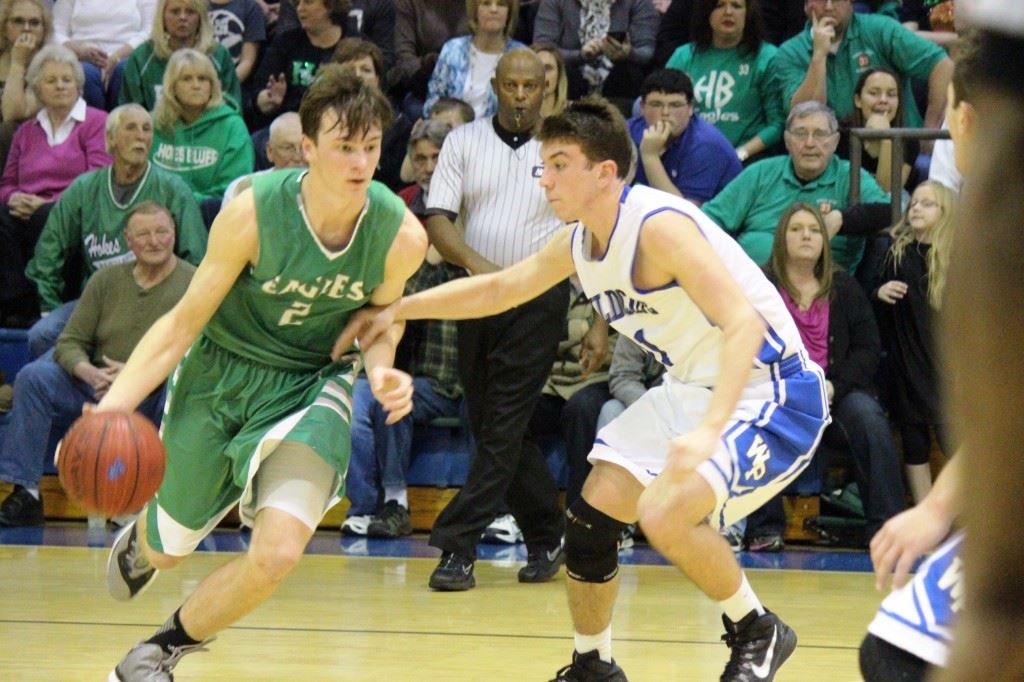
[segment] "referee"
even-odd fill
[[[446,591],[468,590],[476,585],[473,570],[478,539],[506,500],[524,535],[528,550],[528,564],[518,572],[520,582],[543,582],[554,576],[563,561],[560,543],[564,525],[555,482],[538,447],[527,439],[529,421],[556,356],[558,342],[564,335],[569,294],[567,280],[532,301],[497,316],[458,322],[459,373],[467,403],[476,450],[466,483],[437,518],[429,543],[443,551],[440,562],[429,580],[430,588]],[[445,139],[427,198],[427,228],[432,243],[446,260],[475,274],[501,270],[537,252],[561,226],[537,181],[541,170],[540,143],[531,136],[540,119],[544,80],[543,64],[533,51],[523,48],[506,52],[497,65],[493,86],[498,98],[498,114],[457,128]],[[466,228],[464,236],[453,224],[460,215]]]

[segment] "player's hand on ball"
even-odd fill
[[[890,577],[894,588],[902,587],[908,582],[911,570],[918,559],[926,553],[931,551],[948,536],[952,525],[952,520],[944,517],[926,504],[922,503],[889,519],[870,541],[871,558],[875,568],[876,589],[884,590]]]
[[[361,348],[367,348],[380,336],[388,331],[395,320],[392,306],[383,307],[377,306],[367,306],[356,311],[349,319],[345,327],[334,344],[331,355],[332,359],[336,361],[352,348],[357,338]]]
[[[413,407],[413,381],[410,375],[400,370],[386,367],[372,368],[368,373],[368,378],[372,392],[377,400],[388,413],[386,424],[394,424],[411,412]]]

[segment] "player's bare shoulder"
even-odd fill
[[[402,222],[387,256],[386,269],[389,274],[393,272],[400,275],[404,279],[417,270],[424,259],[429,242],[426,231],[421,222],[406,208]]]

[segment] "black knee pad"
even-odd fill
[[[594,508],[581,497],[574,502],[566,512],[567,517],[565,543],[566,569],[570,577],[581,582],[600,583],[607,582],[614,578],[618,571],[618,541],[622,532],[628,525],[613,518]]]

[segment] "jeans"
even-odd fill
[[[14,402],[9,418],[9,425],[0,455],[0,479],[29,488],[37,488],[45,467],[45,458],[52,455],[47,448],[52,431],[57,428],[62,435],[80,415],[84,404],[96,401],[92,388],[84,382],[70,375],[55,361],[52,351],[23,367],[17,376],[14,386]],[[162,386],[143,401],[137,410],[158,425],[162,414],[164,392]]]
[[[862,497],[867,524],[867,538],[872,537],[885,521],[904,509],[905,495],[900,464],[889,422],[879,402],[869,394],[855,389],[831,407],[833,420],[824,433],[822,441],[830,447],[840,449],[849,454],[854,464],[854,476]]]
[[[40,358],[55,346],[57,339],[67,324],[78,302],[77,299],[62,304],[34,324],[27,333],[27,343],[30,354],[36,358]]]
[[[366,377],[360,376],[353,387],[352,450],[346,481],[346,495],[352,503],[347,515],[371,515],[376,512],[383,487],[404,487],[411,458],[414,425],[428,422],[436,418],[460,415],[461,399],[448,398],[436,392],[429,380],[424,377],[413,377],[414,395],[413,411],[397,423],[390,425],[385,424],[388,414],[373,395]]]
[[[85,76],[85,80],[82,95],[88,106],[101,110],[110,111],[117,105],[117,100],[122,80],[124,65],[127,59],[122,59],[115,67],[108,84],[104,87],[102,71],[90,62],[80,61]]]
[[[561,436],[565,445],[569,472],[565,503],[567,507],[580,497],[583,485],[591,468],[587,458],[593,446],[597,431],[598,415],[609,397],[608,382],[598,382],[580,389],[567,400],[555,395],[542,395],[530,421],[529,434],[534,437],[549,434],[556,434]]]

